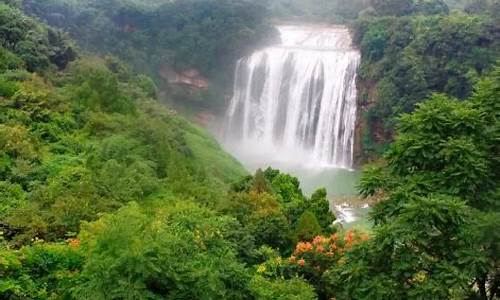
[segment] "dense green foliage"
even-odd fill
[[[255,262],[259,248],[264,245],[271,246],[285,254],[290,253],[290,247],[299,239],[305,237],[300,233],[305,232],[312,233],[306,237],[313,238],[315,234],[328,233],[334,230],[331,226],[335,219],[333,214],[329,211],[329,206],[324,189],[317,190],[311,198],[305,197],[300,188],[297,178],[270,168],[264,171],[258,170],[254,176],[248,176],[233,184],[227,199],[221,203],[221,209],[224,213],[234,216],[242,225],[249,237],[245,239],[246,243],[242,245],[241,255],[250,262]],[[312,222],[302,221],[304,214],[308,215]]]
[[[350,231],[328,236],[318,236],[307,242],[299,242],[289,258],[283,259],[275,253],[257,268],[258,273],[268,280],[292,279],[300,275],[313,285],[320,299],[498,299],[500,291],[499,254],[500,202],[499,144],[500,121],[500,67],[479,82],[470,98],[462,101],[437,94],[418,106],[414,113],[405,115],[398,120],[398,134],[382,162],[365,168],[359,189],[364,197],[374,197],[377,203],[371,215],[375,224],[371,236]],[[298,223],[315,223],[307,211]]]
[[[298,21],[301,22],[307,21],[314,22],[333,22],[337,23],[355,19],[365,10],[367,10],[370,5],[370,0],[271,0],[265,1],[274,18],[282,20]]]
[[[371,235],[334,226],[325,188],[304,196],[297,178],[274,169],[258,170],[251,176],[207,134],[158,102],[158,89],[151,78],[131,72],[131,68],[114,56],[77,55],[65,35],[23,14],[12,0],[0,5],[0,299],[358,299],[497,299],[500,295],[500,143],[500,67],[489,71],[498,54],[498,28],[495,1],[471,2],[464,8],[484,15],[450,14],[441,1],[393,1],[372,1],[373,10],[358,21],[358,40],[363,52],[362,81],[374,84],[379,100],[372,108],[372,116],[386,118],[385,131],[396,125],[395,139],[382,160],[364,170],[360,185],[361,194],[377,202],[371,214],[374,225]],[[96,30],[115,24],[102,34],[111,34],[99,50],[107,54],[153,33],[127,27],[157,20],[150,14],[164,12],[162,24],[175,24],[178,32],[167,26],[157,38],[172,38],[171,43],[212,26],[203,22],[193,27],[190,22],[210,19],[217,28],[228,19],[240,24],[263,24],[262,19],[252,20],[258,6],[242,1],[72,1],[25,1],[28,10],[59,20],[61,27],[70,26],[69,18],[82,18],[79,28],[66,28],[96,42]],[[218,58],[234,59],[233,54],[207,51],[204,58],[195,46],[204,39],[188,38],[180,49],[169,49],[179,67],[194,66],[210,69]],[[206,41],[227,42],[226,27]],[[119,56],[141,58],[140,53],[131,51]],[[124,35],[141,33],[133,39]]]
[[[294,278],[289,280],[279,279],[268,279],[261,276],[256,276],[252,279],[250,288],[254,294],[256,299],[263,300],[310,300],[317,299],[313,288],[303,280],[298,278]]]
[[[83,250],[88,254],[78,285],[74,292],[78,299],[153,299],[162,296],[171,299],[244,299],[248,276],[243,265],[237,261],[232,243],[224,238],[236,223],[229,217],[219,216],[207,209],[202,209],[195,205],[182,202],[152,211],[141,210],[137,204],[130,205],[113,215],[106,216],[97,222],[85,226],[81,233]]]
[[[265,2],[269,8],[273,16],[280,19],[302,21],[338,23],[348,23],[360,17],[375,16],[400,16],[412,14],[447,14],[452,9],[456,8],[463,9],[470,6],[475,6],[483,8],[496,0],[474,0],[470,1],[466,0],[270,0]]]
[[[408,15],[401,17],[388,16],[362,17],[355,22],[355,41],[360,47],[362,54],[362,62],[359,73],[360,103],[363,107],[367,122],[363,138],[365,157],[384,148],[393,138],[396,118],[403,113],[412,112],[418,103],[430,96],[434,92],[445,93],[450,96],[465,99],[471,95],[473,86],[479,77],[488,72],[500,57],[500,23],[497,14],[493,8],[473,14],[454,12],[448,15],[448,10],[443,3],[430,6],[417,6],[415,2],[408,12],[386,12],[381,15]],[[396,9],[396,6],[389,5],[388,8]],[[387,1],[379,1],[387,6]]]
[[[245,55],[251,50],[273,38],[275,32],[268,23],[266,8],[253,1],[241,0],[188,0],[178,1],[156,0],[149,1],[137,0],[78,1],[72,0],[22,0],[22,6],[25,11],[40,18],[49,24],[67,31],[83,49],[104,55],[114,55],[131,64],[136,71],[147,74],[153,78],[162,91],[161,100],[192,111],[209,110],[219,112],[223,110],[225,89],[232,85],[232,72],[237,59]],[[208,87],[201,90],[170,82],[176,73],[194,70],[201,72],[202,80],[211,82]]]
[[[11,56],[20,58],[19,69],[7,71],[1,76],[0,165],[1,194],[7,199],[0,204],[2,225],[5,237],[21,244],[35,237],[47,240],[56,240],[78,230],[80,220],[94,220],[100,212],[111,211],[132,200],[143,201],[159,193],[171,193],[206,203],[214,202],[216,192],[222,190],[234,177],[246,174],[239,164],[221,151],[217,144],[202,131],[158,104],[151,97],[151,85],[144,85],[144,76],[135,76],[115,59],[84,58],[73,63],[61,73],[52,73],[50,64],[40,71],[48,72],[45,77],[29,72],[31,68],[25,63],[24,48],[12,48],[11,55],[1,61],[9,60]],[[17,18],[28,24],[38,24],[11,7],[1,6],[6,20],[1,20],[5,31],[15,31],[19,23],[10,20]],[[17,35],[5,37],[18,41]]]
[[[131,200],[145,200],[158,193],[165,192],[165,185],[169,191],[209,203],[215,198],[215,194],[233,174],[245,174],[240,166],[226,155],[203,133],[147,97],[145,92],[135,84],[136,78],[131,75],[122,82],[106,65],[106,61],[94,59],[78,60],[51,83],[35,75],[26,74],[23,80],[11,79],[6,82],[16,87],[12,96],[2,99],[1,142],[1,166],[2,192],[8,195],[21,195],[25,202],[13,201],[16,207],[15,211],[2,207],[2,218],[7,235],[14,235],[19,242],[35,237],[51,240],[63,237],[70,232],[77,232],[79,221],[95,219],[97,213],[112,210]],[[205,160],[211,151],[217,152],[218,161]],[[204,153],[197,153],[198,143],[203,143]],[[203,189],[207,189],[206,193],[198,193]]]
[[[1,22],[0,33],[0,71],[12,70],[21,67],[25,67],[30,71],[41,71],[48,68],[53,64],[60,69],[64,68],[69,62],[75,58],[75,53],[62,32],[46,27],[23,15],[20,11],[11,9],[7,4],[0,3],[0,18]]]
[[[195,0],[179,1],[132,1],[126,0],[92,1],[88,0],[82,1],[60,0],[40,1],[24,0],[23,5],[25,11],[38,16],[52,25],[63,29],[71,34],[84,48],[105,54],[113,54],[131,63],[141,71],[158,77],[159,66],[168,66],[179,69],[194,67],[206,74],[215,75],[215,71],[232,64],[254,45],[258,44],[267,34],[269,28],[265,21],[267,15],[264,7],[249,1],[240,0],[236,1]]]
[[[471,98],[463,102],[440,95],[435,95],[419,106],[413,114],[403,116],[399,121],[397,138],[385,156],[385,164],[367,169],[362,180],[361,189],[364,195],[380,195],[380,201],[375,208],[372,217],[377,225],[373,240],[347,255],[347,263],[327,277],[328,282],[334,286],[333,291],[342,297],[367,298],[424,298],[429,294],[441,299],[457,298],[490,299],[498,297],[499,289],[498,231],[491,228],[500,228],[499,159],[500,106],[498,100],[500,96],[500,69],[497,68],[491,76],[479,82]]]

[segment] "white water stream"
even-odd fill
[[[330,196],[354,194],[359,173],[352,171],[356,114],[356,73],[360,58],[359,52],[353,48],[351,38],[347,28],[340,26],[287,26],[277,26],[281,36],[281,43],[261,50],[239,60],[236,66],[233,95],[226,113],[223,131],[223,143],[226,149],[242,162],[249,170],[253,171],[258,168],[274,167],[298,177],[305,192],[310,193],[319,187],[326,187]],[[347,204],[331,208],[338,213],[339,221],[343,223],[351,223],[357,219],[357,212]]]
[[[275,46],[266,48],[240,60],[237,65],[234,86],[234,95],[227,110],[224,127],[224,140],[230,151],[237,156],[266,158],[270,161],[317,169],[328,167],[351,168],[353,161],[353,150],[356,115],[356,72],[360,57],[359,52],[353,48],[349,32],[345,27],[293,26],[278,26],[281,37],[281,43]]]

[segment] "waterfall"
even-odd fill
[[[350,168],[353,162],[353,151],[356,111],[356,72],[360,58],[359,52],[353,48],[349,32],[345,27],[295,26],[278,26],[281,37],[280,44],[260,50],[238,61],[235,72],[234,93],[226,113],[224,124],[224,142],[238,148],[237,152],[257,152],[270,156],[274,160],[287,161],[310,166]]]

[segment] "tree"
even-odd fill
[[[256,269],[257,273],[253,280],[257,277],[261,281],[266,280],[262,284],[261,289],[266,290],[269,283],[273,282],[294,281],[298,278],[303,278],[312,286],[320,299],[330,299],[334,296],[328,293],[328,289],[324,281],[324,276],[331,272],[330,268],[338,268],[345,263],[345,253],[369,238],[367,234],[351,230],[343,233],[338,233],[328,236],[317,235],[311,241],[299,241],[290,256],[286,259],[279,256],[277,252],[270,249],[264,248],[258,251],[264,258]]]
[[[269,184],[265,176],[263,171],[260,169],[258,169],[255,174],[253,178],[253,184],[251,188],[249,190],[259,194],[267,192],[270,192],[270,189]]]
[[[441,0],[417,0],[419,1],[415,1],[414,5],[415,9],[416,12],[421,14],[428,15],[442,14],[446,15],[450,12],[448,6],[445,1]]]
[[[37,240],[35,244],[31,246],[27,246],[17,250],[2,247],[0,240],[0,277],[0,297],[3,299],[38,299],[56,295],[63,297],[71,297],[70,290],[77,282],[77,274],[81,269],[84,259],[84,257],[80,251],[78,241],[72,238],[68,243],[50,244]]]
[[[255,248],[266,245],[279,249],[284,250],[289,243],[289,223],[283,211],[281,206],[274,195],[267,193],[257,193],[253,190],[248,193],[239,193],[231,195],[226,204],[222,209],[222,211],[237,218],[239,221],[252,237],[254,241]]]
[[[330,209],[330,204],[327,198],[327,193],[325,187],[314,192],[309,200],[310,201],[306,201],[307,210],[313,213],[318,221],[319,224],[324,231],[329,231],[332,225],[335,220],[335,216]]]
[[[29,71],[43,71],[48,69],[52,64],[62,69],[71,61],[76,58],[76,54],[69,42],[61,32],[38,23],[34,20],[26,16],[18,9],[0,2],[0,23],[3,24],[0,29],[0,46],[14,54],[22,60]]]
[[[231,218],[218,216],[213,212],[188,203],[179,203],[165,206],[152,215],[147,213],[136,204],[131,204],[121,210],[114,215],[108,215],[94,223],[86,224],[80,235],[82,242],[82,247],[88,256],[82,271],[81,283],[74,288],[74,296],[79,299],[98,298],[131,298],[142,299],[162,297],[170,299],[210,299],[215,298],[246,299],[246,285],[249,279],[244,267],[235,258],[234,244],[224,239],[224,235],[231,230]]]
[[[318,222],[315,215],[310,211],[307,210],[302,214],[297,223],[295,229],[294,238],[295,236],[295,241],[310,241],[316,236],[320,235],[322,232],[322,228]]]
[[[436,94],[420,105],[413,114],[405,115],[400,118],[398,137],[385,155],[386,165],[370,168],[361,181],[361,192],[366,195],[381,195],[381,201],[375,206],[372,216],[377,225],[375,236],[367,246],[363,246],[348,254],[345,268],[333,270],[329,278],[333,294],[343,297],[367,298],[417,298],[432,294],[441,298],[462,297],[474,295],[480,299],[494,298],[498,291],[498,258],[490,251],[498,247],[497,243],[486,237],[488,229],[496,223],[493,219],[499,211],[498,183],[500,178],[498,171],[498,141],[495,137],[499,131],[498,104],[493,103],[500,95],[499,83],[500,73],[498,69],[476,86],[475,94],[469,100],[462,102]],[[479,290],[469,288],[473,281]]]
[[[87,60],[81,60],[71,66],[71,71],[73,75],[73,79],[76,93],[75,98],[86,106],[92,109],[101,110],[107,113],[117,112],[118,113],[131,114],[136,112],[136,106],[132,99],[122,91],[118,80],[115,74],[110,71],[107,67],[102,66],[102,62]]]
[[[278,170],[270,168],[267,168],[264,172],[264,176],[270,184],[274,193],[276,194],[277,199],[281,204],[290,224],[295,224],[301,215],[307,207],[307,200],[300,187],[299,179],[288,174],[283,173]]]
[[[420,198],[406,203],[391,222],[378,227],[375,236],[366,243],[358,246],[346,254],[345,263],[338,267],[330,268],[326,276],[331,295],[341,298],[372,299],[418,299],[432,296],[441,299],[450,299],[467,291],[462,288],[467,286],[474,269],[481,260],[469,231],[474,220],[469,208],[463,201],[443,196],[438,197]]]
[[[401,16],[410,14],[413,10],[413,2],[410,0],[372,0],[372,5],[379,14],[382,15]]]

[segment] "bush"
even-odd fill
[[[230,231],[231,218],[221,217],[210,211],[187,203],[164,206],[153,215],[147,213],[135,204],[131,204],[112,215],[108,215],[96,222],[85,225],[80,235],[82,239],[82,246],[89,255],[82,272],[81,284],[75,288],[75,297],[80,298],[124,298],[167,297],[181,299],[208,299],[217,298],[240,299],[246,298],[245,289],[248,279],[244,268],[236,259],[233,244],[224,239],[224,233]]]
[[[250,291],[256,300],[313,300],[317,298],[313,288],[304,280],[299,278],[295,278],[287,280],[281,279],[267,279],[256,274],[250,283]]]
[[[0,297],[7,299],[39,299],[57,296],[64,297],[69,297],[70,290],[76,283],[77,276],[83,261],[83,257],[78,250],[78,243],[73,242],[68,245],[64,244],[48,244],[38,241],[35,245],[17,250],[11,250],[0,248]]]
[[[136,106],[132,99],[124,93],[122,88],[115,74],[111,72],[108,68],[102,66],[102,62],[86,60],[81,60],[71,66],[71,70],[75,92],[74,97],[80,104],[95,110],[101,110],[107,113],[135,114],[136,110]]]
[[[298,221],[296,225],[294,236],[296,241],[308,241],[312,240],[316,236],[322,234],[322,229],[317,220],[317,219],[313,213],[309,211],[305,211],[301,216]]]

